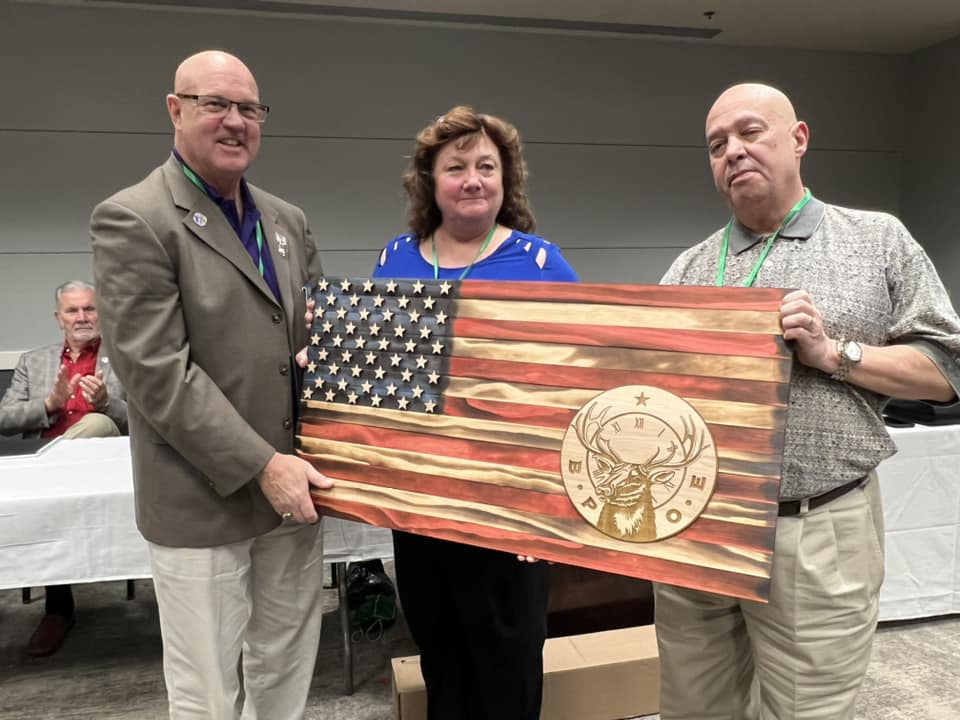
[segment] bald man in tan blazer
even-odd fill
[[[235,56],[209,50],[186,59],[178,68],[167,106],[175,131],[173,155],[141,182],[116,194],[94,209],[91,226],[102,323],[114,369],[127,388],[138,527],[149,542],[164,644],[164,668],[172,718],[300,719],[313,671],[320,626],[321,553],[316,512],[308,490],[329,487],[329,481],[293,454],[298,375],[293,356],[306,343],[304,285],[321,272],[319,260],[302,210],[245,182],[244,174],[259,150],[260,126],[267,114],[251,71]],[[237,664],[242,657],[244,702],[241,708]]]

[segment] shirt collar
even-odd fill
[[[99,336],[98,338],[84,346],[81,350],[78,359],[91,354],[95,355],[98,354],[101,342],[101,338]],[[71,358],[70,348],[65,339],[61,356],[62,357]]]
[[[813,196],[811,199],[780,233],[777,239],[790,240],[808,240],[822,223],[826,205]],[[736,219],[732,225],[729,238],[729,248],[732,253],[739,254],[754,246],[760,241],[766,239],[770,235],[758,235],[744,226]]]
[[[231,208],[236,215],[236,204],[234,200],[226,199],[215,189],[206,182],[203,177],[187,164],[175,147],[172,152],[181,165],[189,169],[199,180],[208,196],[228,215]],[[244,215],[252,215],[256,212],[256,208],[245,178],[241,178],[240,187],[240,191],[243,201]]]

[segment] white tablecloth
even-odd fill
[[[35,458],[0,458],[0,589],[67,583],[150,577],[146,543],[135,527],[130,452],[127,438],[60,440]],[[328,562],[351,561],[392,555],[390,531],[327,517],[324,523],[324,556]]]
[[[897,620],[960,613],[960,426],[948,426],[893,429],[891,433],[899,449],[898,454],[882,463],[879,470],[884,509],[886,550],[885,577],[880,600],[880,620]]]
[[[128,439],[60,441],[38,456],[24,459],[0,458],[0,589],[63,583],[150,577],[146,546],[135,527]],[[892,430],[901,452],[879,467],[886,522],[886,577],[881,595],[881,620],[891,620],[960,613],[960,425]],[[324,555],[328,562],[349,561],[392,555],[390,531],[328,517],[324,522]]]

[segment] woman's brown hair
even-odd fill
[[[441,225],[442,217],[435,200],[434,163],[439,150],[450,142],[455,142],[458,149],[469,149],[482,135],[488,138],[498,147],[503,167],[503,202],[496,219],[499,224],[523,232],[532,232],[535,228],[535,221],[525,190],[527,170],[523,159],[518,131],[513,125],[495,116],[478,113],[470,106],[456,106],[424,128],[417,134],[415,150],[408,169],[403,175],[403,184],[408,196],[409,205],[408,216],[410,230],[419,238],[427,238]]]

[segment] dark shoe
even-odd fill
[[[26,647],[27,654],[36,657],[42,657],[50,655],[57,651],[63,642],[67,634],[74,625],[76,620],[73,616],[67,617],[55,614],[45,614],[41,621],[31,637]]]

